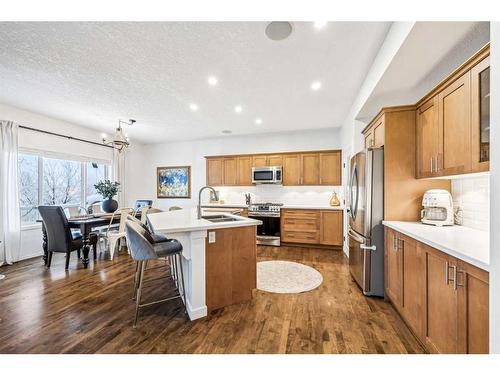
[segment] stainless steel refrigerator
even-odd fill
[[[384,232],[382,222],[383,218],[384,196],[384,149],[378,149],[367,149],[354,155],[350,162],[350,175],[347,198],[349,209],[349,262],[351,274],[366,296],[384,296]]]

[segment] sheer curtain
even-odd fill
[[[15,261],[19,260],[20,252],[20,214],[18,184],[18,126],[12,122],[0,120],[0,221],[0,241],[0,265],[13,263]]]

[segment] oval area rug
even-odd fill
[[[314,289],[321,285],[323,278],[320,272],[313,268],[300,263],[285,261],[265,261],[257,263],[257,289],[268,292],[285,294],[288,293],[299,293],[309,291]]]

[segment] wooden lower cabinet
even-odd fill
[[[311,244],[341,247],[343,242],[343,210],[317,210],[295,209],[283,209],[281,212],[281,241],[285,243],[307,244]]]
[[[250,227],[233,228],[210,230],[209,232],[215,232],[215,242],[210,243],[207,235],[205,250],[206,254],[206,304],[209,311],[233,304],[249,300],[252,298],[252,292],[256,287],[256,226],[248,226]]]
[[[458,348],[460,353],[488,353],[489,347],[489,273],[460,260],[457,263],[458,302],[459,312]]]
[[[386,227],[385,263],[386,283],[386,294],[407,324],[430,353],[488,353],[489,349],[489,276],[487,272]]]

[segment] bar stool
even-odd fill
[[[149,231],[134,221],[127,220],[125,227],[130,252],[132,257],[137,263],[134,289],[136,293],[136,308],[133,326],[135,329],[140,308],[166,302],[178,298],[183,298],[186,307],[186,294],[185,290],[181,254],[183,249],[181,244],[175,240],[171,240],[160,242],[155,242]],[[175,289],[177,293],[173,296],[150,302],[141,304],[141,295],[144,282],[146,267],[149,260],[161,259],[159,258],[167,258],[170,266],[170,271],[167,276],[172,278],[175,282]]]

